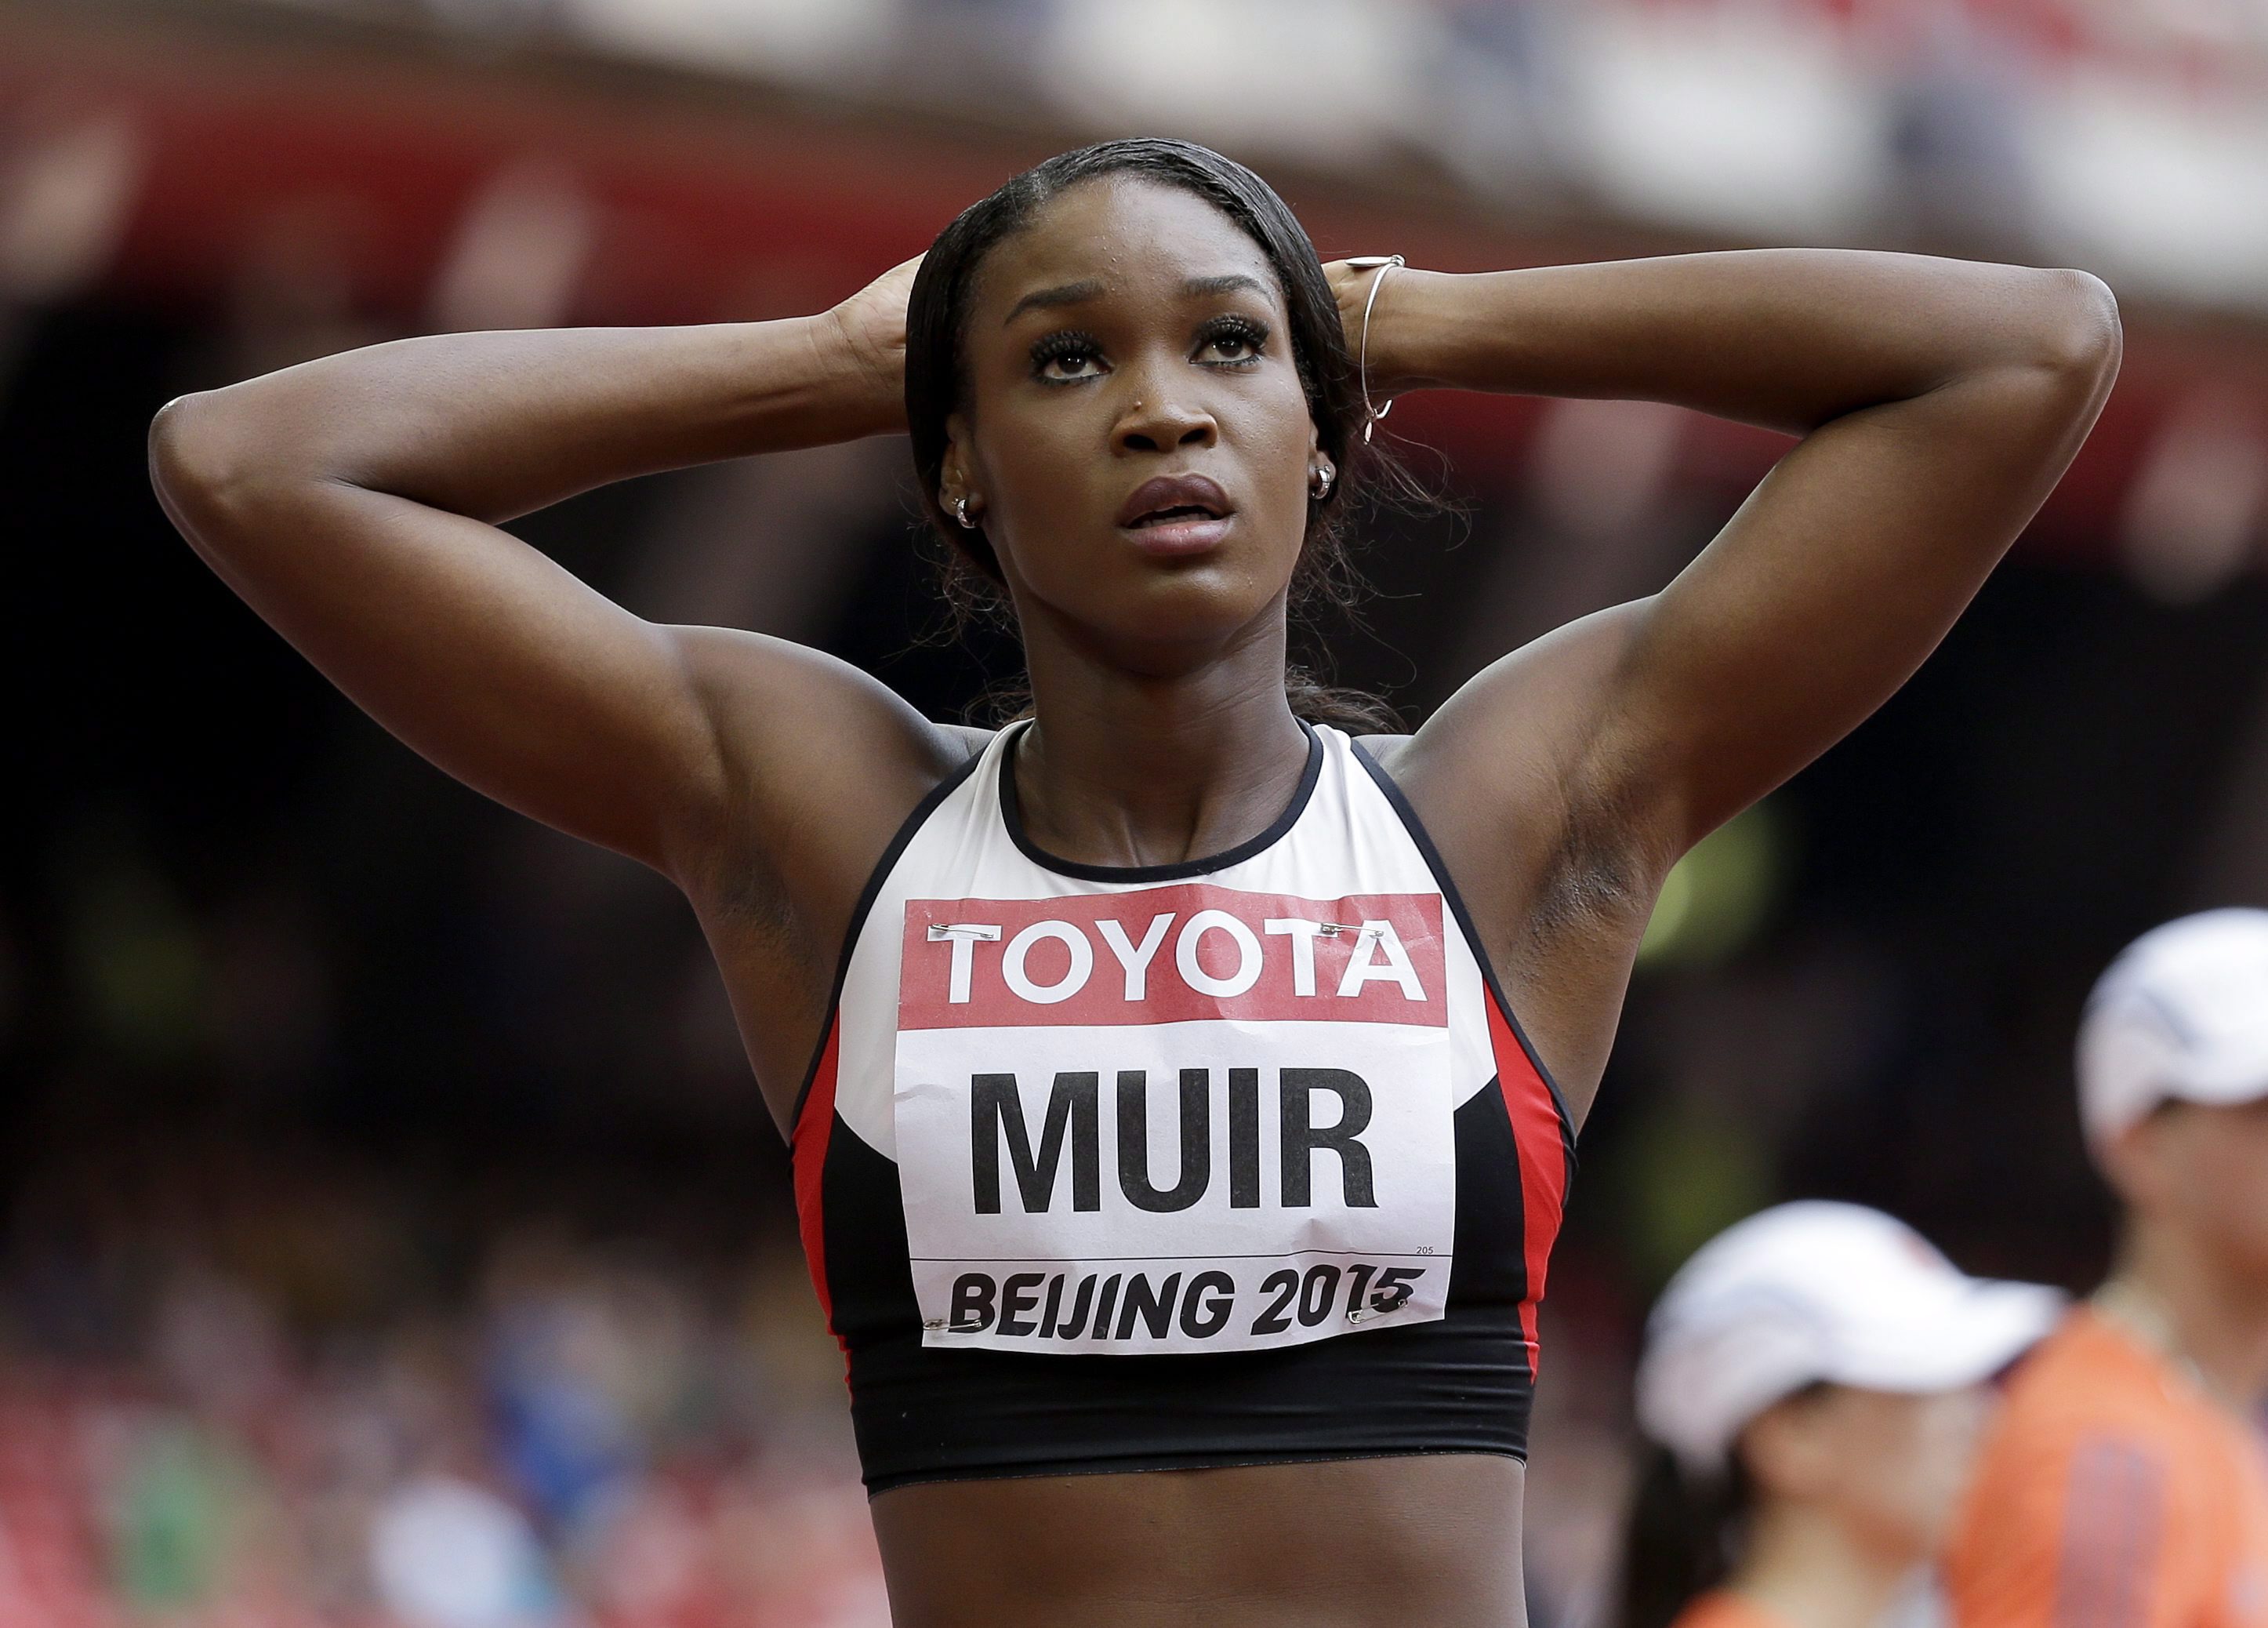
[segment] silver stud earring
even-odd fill
[[[974,529],[976,524],[968,511],[968,499],[965,495],[957,497],[953,500],[952,506],[956,520],[965,529]]]
[[[1315,500],[1320,501],[1328,496],[1335,479],[1336,470],[1330,464],[1323,464],[1316,467],[1311,471],[1311,494]]]

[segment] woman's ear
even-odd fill
[[[972,479],[973,450],[969,445],[965,417],[958,413],[949,416],[946,424],[947,444],[939,473],[939,489],[935,500],[965,528],[975,528],[985,506],[981,482]]]
[[[946,447],[941,464],[941,483],[948,495],[974,496],[974,451],[965,414],[954,411],[946,421]]]

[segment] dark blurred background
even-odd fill
[[[1257,165],[1301,210],[1325,255],[1392,250],[1451,269],[1771,242],[1852,243],[2087,266],[2121,293],[2130,342],[2120,390],[2062,490],[1940,653],[1876,720],[1680,867],[1651,934],[1554,1266],[1528,1536],[1538,1624],[1589,1621],[1626,1473],[1628,1353],[1648,1296],[1701,1237],[1778,1197],[1843,1196],[1892,1208],[1974,1270],[2087,1285],[2110,1240],[2070,1108],[2069,1042],[2088,983],[2127,937],[2187,908],[2268,901],[2268,9],[2252,0],[312,0],[0,2],[0,502],[8,542],[0,947],[0,1628],[158,1623],[231,1628],[705,1628],[886,1622],[839,1377],[794,1241],[784,1167],[691,915],[659,880],[509,815],[441,777],[355,712],[192,558],[149,496],[142,438],[165,399],[390,335],[473,327],[747,319],[816,310],[925,244],[959,207],[1053,150],[1138,129],[1203,138]],[[1784,444],[1643,405],[1413,398],[1391,423],[1456,509],[1373,526],[1364,623],[1319,625],[1314,655],[1419,718],[1483,661],[1576,614],[1656,588],[1712,534]],[[751,626],[812,642],[880,673],[935,717],[958,716],[1016,664],[1000,641],[949,639],[895,442],[701,469],[601,491],[525,522],[526,536],[644,615]]]

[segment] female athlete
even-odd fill
[[[924,256],[820,316],[704,328],[453,335],[375,346],[174,402],[153,426],[154,481],[178,527],[232,587],[375,718],[448,773],[529,815],[647,863],[683,888],[715,950],[765,1100],[792,1139],[805,1244],[849,1370],[854,1423],[900,1624],[1507,1624],[1521,1617],[1518,1540],[1535,1315],[1574,1133],[1600,1076],[1656,887],[1682,851],[1850,731],[1922,661],[2061,475],[2110,388],[2120,343],[2110,297],[2088,276],[1866,253],[1748,252],[1457,276],[1358,262],[1324,267],[1284,203],[1248,170],[1187,144],[1136,140],[1054,158],[962,214]],[[1590,615],[1488,667],[1413,734],[1352,736],[1286,683],[1286,601],[1331,556],[1374,401],[1423,387],[1659,400],[1801,437],[1707,549],[1660,595]],[[1013,607],[1034,695],[1030,717],[995,732],[932,723],[865,674],[776,638],[641,622],[497,527],[593,485],[666,468],[906,431],[932,520]]]

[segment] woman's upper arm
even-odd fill
[[[2116,371],[2118,326],[2106,290],[2080,273],[2049,285],[2064,314],[2043,322],[2034,354],[1957,377],[1919,396],[1852,412],[1815,429],[1778,463],[1705,551],[1649,605],[1600,711],[1606,760],[1634,773],[1668,842],[1682,850],[1806,765],[1877,709],[1933,650],[2056,484],[2092,425]]]
[[[2116,367],[2118,328],[2105,291],[2090,277],[2042,278],[2063,307],[2032,354],[1955,377],[1922,395],[1848,413],[1814,430],[1776,466],[1708,547],[1661,593],[1578,623],[1480,674],[1418,736],[1420,757],[1502,819],[1549,825],[1556,845],[1572,827],[1615,829],[1654,869],[1804,766],[1878,708],[1931,652],[2060,477],[2097,413]]]
[[[834,773],[818,743],[830,734],[870,736],[869,775],[899,763],[910,787],[943,748],[924,720],[876,682],[816,653],[753,634],[656,625],[627,612],[507,532],[477,520],[339,479],[305,475],[245,453],[225,419],[206,420],[194,398],[169,408],[152,430],[152,473],[162,501],[197,550],[246,601],[379,724],[446,771],[497,800],[555,827],[645,861],[683,882],[736,830],[763,842],[773,795],[821,794]]]

